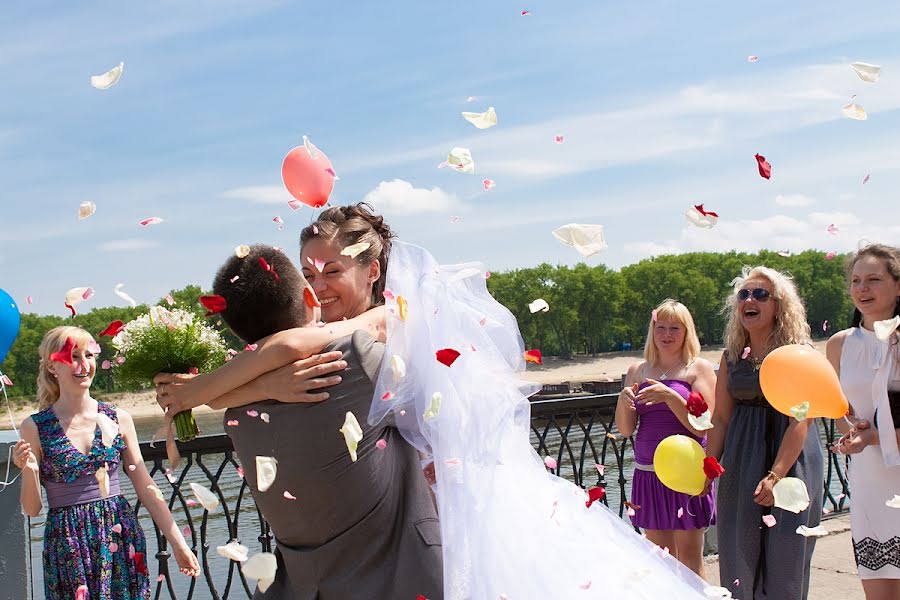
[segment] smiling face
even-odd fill
[[[380,277],[380,266],[377,260],[368,265],[363,265],[356,259],[340,254],[342,248],[336,241],[317,237],[308,240],[301,249],[302,272],[321,304],[321,318],[327,323],[357,316],[369,309],[372,301],[372,285]],[[316,267],[321,266],[321,271]]]
[[[888,271],[884,261],[875,256],[867,255],[858,259],[854,265],[851,273],[850,294],[855,306],[865,318],[865,322],[869,325],[875,321],[892,318],[900,291],[900,281],[894,279]]]
[[[59,385],[61,395],[82,394],[89,389],[96,373],[96,354],[89,348],[94,344],[89,344],[87,348],[76,346],[72,352],[72,365],[60,362],[52,361],[47,362],[47,369],[55,378]]]
[[[738,292],[738,299],[737,308],[741,325],[749,332],[755,330],[765,330],[774,326],[777,307],[777,301],[774,297],[774,287],[768,279],[760,277],[745,280]],[[758,292],[754,294],[754,289],[765,289],[768,293],[768,297],[762,298],[757,298]],[[746,300],[740,300],[741,290],[746,290],[750,293]]]
[[[666,356],[675,353],[681,353],[684,342],[686,332],[683,325],[678,320],[666,320],[660,319],[655,322],[653,329],[653,333],[654,343],[660,355]]]

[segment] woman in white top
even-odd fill
[[[891,320],[900,313],[900,249],[875,243],[863,248],[849,259],[850,293],[856,308],[852,327],[835,334],[827,344],[827,356],[840,377],[842,388],[850,403],[852,429],[841,420],[837,423],[845,435],[835,445],[835,451],[852,455],[850,473],[852,539],[858,570],[867,600],[895,600],[900,597],[900,510],[887,504],[900,492],[900,454],[897,449],[900,420],[900,336],[896,329],[884,340],[886,331],[876,336],[875,322]]]

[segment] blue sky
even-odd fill
[[[900,4],[893,2],[746,3],[645,1],[633,3],[551,1],[407,2],[155,2],[140,6],[35,2],[0,9],[0,182],[0,286],[16,298],[22,310],[63,315],[66,289],[90,285],[97,294],[80,309],[124,303],[112,291],[117,282],[138,301],[152,302],[187,283],[210,284],[214,271],[238,243],[278,244],[296,259],[298,231],[312,220],[313,209],[289,210],[280,177],[281,158],[307,135],[332,161],[340,178],[330,199],[339,205],[367,199],[384,213],[403,239],[424,245],[443,262],[482,260],[493,271],[544,263],[625,265],[656,254],[698,250],[850,250],[863,239],[899,243],[900,127]],[[587,260],[550,236],[553,229],[569,222],[604,224],[609,249]],[[454,145],[470,148],[477,167],[473,175],[436,168]],[[721,216],[716,228],[701,231],[688,225],[683,212],[701,202]],[[88,79],[125,61],[124,77],[110,90],[93,90]],[[484,111],[494,105],[500,123],[482,132],[465,121],[460,111]],[[856,60],[882,65],[881,81],[864,84],[848,66]],[[867,122],[847,119],[840,112],[853,93],[869,115]],[[753,156],[758,152],[772,162],[772,180],[760,179]],[[93,200],[98,212],[79,222],[78,204]],[[143,230],[137,222],[156,215],[165,222]],[[483,191],[483,178],[496,180],[495,189]],[[271,220],[278,214],[286,223],[281,232]],[[832,222],[840,228],[837,237],[825,232]]]

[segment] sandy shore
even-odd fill
[[[550,383],[619,380],[633,363],[642,360],[642,351],[600,353],[597,357],[581,356],[568,360],[564,360],[557,357],[544,357],[544,365],[529,364],[524,378],[540,383]],[[104,395],[102,399],[125,409],[137,418],[162,414],[153,392]],[[717,366],[722,352],[722,346],[710,346],[703,349],[701,356]],[[35,412],[36,407],[13,409],[13,417],[17,426],[27,416]],[[0,429],[10,429],[10,420],[4,409],[0,424]],[[814,343],[820,351],[824,352],[825,340]],[[212,411],[208,407],[203,406],[194,410],[203,411]]]

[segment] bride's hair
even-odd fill
[[[41,342],[39,348],[40,361],[37,378],[37,398],[39,411],[46,409],[58,400],[60,395],[60,389],[58,381],[48,370],[52,354],[60,351],[65,344],[67,339],[71,338],[75,344],[74,348],[87,348],[94,340],[90,333],[81,328],[70,326],[58,326],[47,332]]]
[[[369,247],[355,257],[364,266],[368,266],[374,261],[379,261],[381,277],[373,283],[372,294],[372,304],[382,304],[391,242],[396,236],[382,216],[375,213],[373,207],[365,203],[359,203],[354,205],[332,207],[322,212],[316,221],[302,230],[300,237],[301,250],[306,242],[314,238],[320,238],[328,240],[335,240],[343,247],[361,243],[368,243]]]

